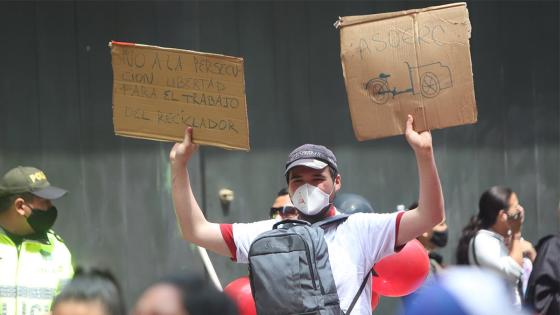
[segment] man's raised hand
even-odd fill
[[[183,141],[180,143],[176,143],[173,147],[170,153],[170,160],[172,164],[186,165],[191,156],[195,153],[199,146],[198,144],[193,143],[192,138],[193,128],[188,126],[185,130],[185,135]]]
[[[420,133],[416,132],[413,128],[413,116],[409,115],[406,123],[406,127],[405,136],[409,144],[412,148],[416,154],[431,153],[432,149],[432,139],[430,131],[425,131]]]

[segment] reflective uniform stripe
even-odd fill
[[[16,287],[14,286],[0,286],[0,298],[14,298],[16,294]]]
[[[44,315],[49,314],[50,309],[50,305],[40,304],[30,304],[22,303],[20,306],[21,308],[18,314],[23,315]],[[13,315],[11,314],[1,314],[4,315]]]
[[[49,311],[52,300],[64,283],[72,277],[73,271],[70,254],[63,242],[54,235],[48,234],[49,242],[41,242],[26,240],[20,245],[18,251],[14,243],[0,230],[0,286],[0,315],[46,315]]]
[[[0,286],[0,298],[15,298],[17,292],[17,296],[20,298],[43,299],[50,300],[54,297],[55,289],[53,288],[40,288],[26,287],[4,286]]]

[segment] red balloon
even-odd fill
[[[376,292],[372,291],[372,295],[371,302],[372,311],[374,311],[379,303],[380,297]]]
[[[421,286],[429,272],[429,259],[426,251],[422,245],[417,239],[410,241],[397,253],[386,257],[379,261],[373,268],[378,275],[373,277],[372,290],[382,296],[397,297],[407,295],[413,292]]]
[[[256,309],[254,300],[251,291],[250,283],[248,277],[242,277],[233,281],[227,285],[224,289],[224,293],[230,297],[234,301],[238,308],[240,315],[256,315]]]

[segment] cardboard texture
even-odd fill
[[[113,88],[113,118],[115,134],[122,136],[167,141],[183,141],[186,126],[193,127],[193,141],[200,144],[216,146],[229,149],[249,150],[249,135],[244,78],[243,59],[235,57],[169,48],[118,42],[109,42],[114,77]]]
[[[469,42],[471,29],[466,3],[455,3],[446,5],[398,12],[358,16],[342,17],[335,24],[340,30],[342,66],[354,131],[358,141],[402,134],[405,130],[407,114],[413,114],[415,131],[423,131],[473,123],[477,122],[477,113],[474,91]]]

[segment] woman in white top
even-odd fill
[[[470,222],[463,230],[457,250],[457,264],[477,265],[497,272],[506,280],[511,289],[513,301],[516,306],[521,307],[521,296],[519,288],[519,281],[523,273],[523,255],[524,249],[527,245],[521,236],[521,229],[524,218],[524,208],[520,205],[516,194],[509,188],[498,186],[494,186],[483,193],[479,201],[479,211],[477,215],[472,217]]]

